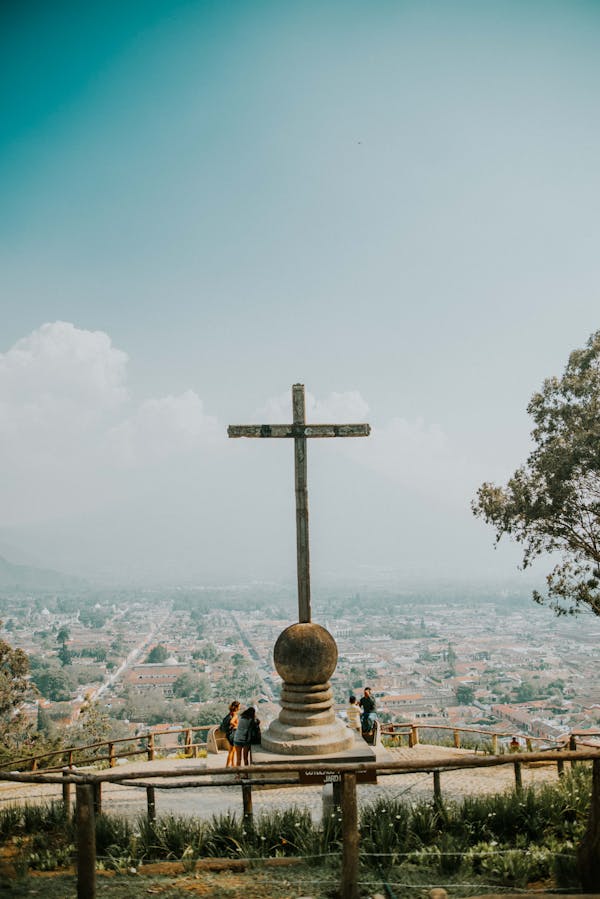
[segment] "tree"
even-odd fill
[[[29,669],[28,658],[23,650],[14,648],[4,640],[0,640],[0,720],[3,732],[6,734],[14,714],[23,700],[28,686],[27,677]]]
[[[70,633],[69,629],[66,625],[62,625],[57,634],[57,642],[63,645],[70,640]]]
[[[446,660],[448,664],[448,670],[451,676],[455,675],[456,667],[456,662],[457,658],[456,653],[451,643],[448,643],[448,648],[446,654]]]
[[[110,616],[109,610],[105,608],[97,608],[95,607],[91,609],[85,608],[80,609],[79,615],[79,619],[82,624],[87,627],[97,629],[102,628]]]
[[[206,640],[199,645],[200,656],[209,662],[218,660],[220,654],[218,649],[212,641]]]
[[[177,679],[173,685],[173,697],[186,699],[192,701],[206,701],[210,695],[210,684],[206,676],[197,674],[188,671],[181,674]]]
[[[0,743],[0,760],[15,754],[24,743],[27,735],[28,727],[25,717],[19,710],[28,689],[28,683],[27,678],[29,667],[27,655],[20,649],[15,649],[4,640],[0,640],[0,725],[2,736]]]
[[[98,702],[87,700],[81,707],[79,718],[76,725],[72,730],[71,734],[74,742],[81,745],[94,743],[103,741],[107,739],[111,729],[110,720],[108,715],[104,709],[102,709]]]
[[[522,568],[527,568],[537,557],[547,553],[561,553],[561,559],[547,576],[547,597],[534,590],[533,597],[539,603],[547,602],[558,614],[577,612],[587,607],[600,616],[600,330],[592,334],[584,348],[572,352],[562,377],[547,378],[540,392],[534,394],[527,408],[535,423],[532,433],[534,448],[524,464],[516,470],[504,488],[486,482],[480,487],[472,506],[474,513],[496,528],[496,543],[506,534],[523,546]]]
[[[216,703],[207,703],[194,713],[193,722],[192,722],[194,726],[209,725],[219,723],[222,719],[226,710],[222,704]]]
[[[153,647],[146,658],[146,663],[162,663],[168,658],[168,654],[166,649],[161,643]]]
[[[466,685],[459,685],[456,690],[456,699],[459,705],[471,705],[474,700],[474,689]]]
[[[71,683],[64,670],[54,667],[49,666],[36,669],[32,674],[32,681],[43,697],[53,702],[65,701],[71,699]]]
[[[57,653],[57,655],[63,667],[72,663],[72,655],[66,644],[67,643],[62,643]]]

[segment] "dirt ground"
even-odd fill
[[[257,870],[247,868],[234,870],[225,866],[219,870],[201,870],[194,873],[168,873],[169,865],[155,865],[151,872],[115,874],[109,872],[99,873],[97,877],[97,896],[101,899],[124,899],[155,895],[165,899],[188,899],[197,895],[209,899],[233,899],[238,896],[247,899],[298,899],[303,896],[324,899],[335,894],[335,889],[339,882],[339,873],[332,871],[317,872],[305,864]],[[30,875],[0,884],[0,896],[21,897],[39,896],[44,899],[74,899],[77,894],[75,873],[45,873]],[[317,883],[315,877],[321,878]]]

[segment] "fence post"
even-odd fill
[[[459,749],[461,744],[461,740],[459,731],[455,729],[453,733],[454,745],[455,748]]]
[[[559,778],[563,776],[564,776],[564,761],[562,760],[558,760],[557,763],[557,770]]]
[[[358,899],[359,844],[358,815],[356,787],[356,773],[343,772],[342,777],[342,871],[340,895],[342,899]]]
[[[69,820],[71,811],[71,783],[65,780],[62,785],[62,798],[65,817]],[[66,766],[62,771],[63,778],[69,777],[70,772]]]
[[[582,887],[585,892],[596,893],[600,891],[600,761],[594,758],[592,769],[592,791],[589,816],[585,833],[577,853],[577,868]]]
[[[154,761],[154,735],[152,732],[147,735],[147,755],[148,761]]]
[[[77,869],[77,899],[96,899],[96,852],[94,806],[93,790],[90,784],[76,784],[76,809]]]
[[[413,748],[419,744],[418,725],[411,725],[411,744]]]
[[[492,736],[491,742],[492,746],[492,754],[496,755],[497,753],[498,755],[498,735],[494,733]]]
[[[108,746],[109,756],[109,767],[111,768],[115,767],[116,763],[114,744],[115,743],[109,742]]]
[[[242,781],[243,818],[246,820],[252,819],[253,814],[252,801],[252,787],[250,782],[246,781]]]
[[[433,782],[434,802],[437,806],[442,804],[441,783],[440,770],[434,770],[433,775]]]
[[[569,750],[573,751],[577,751],[577,741],[575,735],[571,733],[569,740]],[[577,763],[576,761],[571,761],[571,767],[572,769],[576,767]]]
[[[522,792],[522,776],[521,761],[516,761],[512,764],[514,765],[515,783],[515,788],[517,792]]]
[[[531,752],[532,750],[532,742],[530,738],[526,737],[526,748],[528,752]]]
[[[186,757],[190,757],[192,753],[191,752],[192,737],[191,736],[191,731],[189,728],[185,730],[184,744],[185,746],[185,753]]]
[[[146,786],[147,806],[147,815],[149,823],[155,823],[156,819],[155,786]]]
[[[94,811],[95,815],[100,815],[102,812],[102,799],[101,790],[102,786],[100,781],[93,784],[93,797]]]
[[[73,768],[73,750],[69,750],[68,757],[68,764],[69,768]]]

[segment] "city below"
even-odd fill
[[[295,597],[291,588],[257,584],[236,587],[157,590],[70,590],[52,592],[5,589],[0,597],[1,637],[14,648],[22,648],[29,657],[31,686],[24,709],[33,730],[42,730],[49,736],[71,728],[74,744],[95,737],[114,739],[142,734],[150,727],[161,729],[219,723],[232,699],[256,707],[264,725],[277,715],[280,681],[273,665],[273,645],[281,631],[295,620]],[[600,724],[600,686],[594,674],[599,655],[600,621],[589,613],[559,617],[532,602],[525,591],[444,587],[436,591],[401,591],[376,586],[353,591],[335,586],[321,591],[314,604],[314,619],[325,626],[336,639],[340,658],[332,682],[338,713],[343,716],[349,695],[371,686],[381,722],[410,722],[513,733],[555,741],[573,730],[596,730]]]

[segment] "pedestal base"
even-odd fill
[[[350,748],[354,743],[353,733],[343,722],[336,718],[331,687],[328,682],[321,684],[294,684],[284,683],[281,696],[281,711],[277,720],[273,721],[262,737],[262,750],[280,755],[308,756],[313,757],[342,752]]]
[[[308,755],[302,751],[294,752],[287,752],[283,754],[269,750],[264,746],[264,738],[261,745],[252,747],[252,765],[267,765],[281,763],[294,763],[303,761],[310,764],[333,763],[363,763],[376,761],[380,752],[376,752],[375,748],[367,744],[357,732],[342,724],[348,734],[349,744],[345,749],[337,751],[327,751]]]

